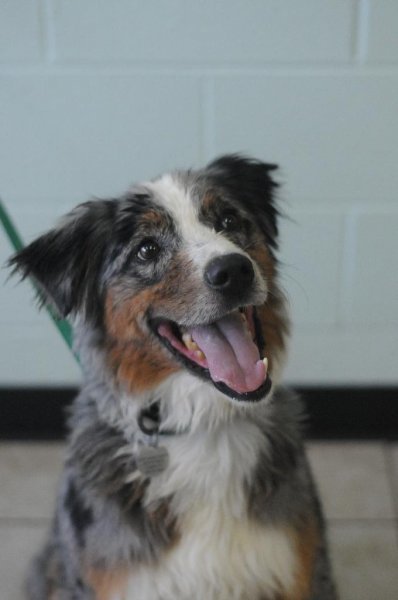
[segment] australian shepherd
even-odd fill
[[[328,560],[322,515],[302,443],[300,402],[295,395],[280,385],[289,325],[284,298],[278,285],[278,220],[273,173],[277,167],[235,154],[216,159],[201,170],[176,171],[137,185],[120,198],[91,201],[77,206],[54,228],[12,258],[13,267],[33,279],[44,301],[73,320],[75,343],[85,380],[71,411],[68,447],[50,534],[28,577],[28,596],[33,600],[332,600],[336,599]]]

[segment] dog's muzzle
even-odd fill
[[[223,307],[218,316],[206,317],[198,323],[184,324],[169,318],[156,317],[150,320],[150,326],[159,339],[186,368],[200,377],[210,379],[217,388],[225,394],[238,400],[255,401],[264,398],[271,389],[271,381],[268,374],[268,361],[266,357],[262,357],[263,341],[260,323],[256,316],[255,301],[258,285],[254,266],[249,257],[236,252],[216,256],[210,259],[203,269],[203,282],[210,294],[213,303]],[[203,313],[207,315],[205,305]]]

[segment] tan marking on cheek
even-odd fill
[[[105,320],[107,327],[107,331],[117,340],[127,340],[144,339],[145,333],[144,329],[145,325],[145,316],[148,310],[148,306],[154,303],[159,293],[159,286],[155,285],[138,293],[132,297],[122,299],[123,292],[119,292],[116,287],[108,293],[105,305]]]
[[[111,600],[119,595],[120,598],[126,593],[128,580],[128,574],[126,570],[121,570],[109,571],[93,568],[86,570],[85,579],[94,592],[96,600]]]
[[[182,322],[195,301],[197,290],[194,279],[190,277],[192,266],[184,253],[178,253],[169,265],[162,281],[127,298],[125,286],[116,286],[108,292],[105,307],[105,321],[108,334],[108,342],[107,346],[108,362],[117,381],[130,392],[141,392],[155,387],[172,374],[183,368],[153,335],[148,329],[146,318],[149,308],[155,314],[176,322]]]
[[[269,297],[265,304],[257,308],[257,313],[260,323],[265,344],[264,353],[269,361],[269,371],[272,377],[273,361],[282,354],[285,349],[285,339],[289,330],[289,326],[286,318],[279,312],[281,307],[279,303]]]
[[[144,320],[148,306],[156,300],[159,290],[155,286],[149,290],[145,290],[132,298],[118,303],[116,298],[110,292],[106,302],[105,320],[110,339],[108,339],[108,361],[117,381],[130,392],[141,392],[159,385],[163,380],[181,368],[168,356],[167,352],[148,330]]]
[[[129,391],[133,393],[139,393],[158,386],[164,380],[172,374],[178,371],[180,367],[171,364],[162,357],[158,357],[155,353],[143,352],[138,349],[126,349],[112,352],[112,364],[117,366],[116,378]]]
[[[267,280],[271,280],[274,278],[276,271],[275,265],[275,261],[266,246],[263,243],[255,245],[254,247],[248,249],[247,251],[250,257],[256,262],[260,269],[263,275]]]
[[[267,284],[268,290],[268,297],[265,304],[257,308],[257,314],[260,321],[262,331],[265,343],[265,354],[269,360],[269,370],[272,377],[272,368],[275,357],[281,354],[285,349],[285,339],[289,332],[289,323],[284,308],[283,298],[277,284],[276,278],[277,274],[275,262],[267,247],[261,243],[247,252],[260,268]]]

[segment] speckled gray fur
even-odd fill
[[[118,399],[102,379],[96,383],[91,380],[76,399],[70,419],[72,430],[69,441],[66,463],[58,496],[56,513],[48,544],[33,566],[27,587],[30,600],[43,600],[48,597],[49,590],[57,589],[57,600],[90,600],[94,598],[92,592],[83,582],[81,568],[84,563],[110,568],[139,561],[156,561],[169,543],[172,524],[168,522],[153,524],[140,503],[146,484],[125,484],[125,478],[136,470],[134,455],[117,454],[120,449],[133,442],[135,435],[109,422],[119,410],[124,411]],[[336,594],[332,580],[324,535],[325,531],[317,495],[307,463],[301,437],[301,405],[297,396],[283,388],[275,391],[272,403],[258,415],[254,413],[241,418],[255,419],[263,424],[263,433],[267,448],[258,458],[258,466],[248,486],[248,508],[253,518],[265,523],[285,523],[299,525],[310,514],[316,515],[322,535],[322,542],[318,550],[311,600],[336,600]],[[73,485],[75,497],[71,503],[70,494]],[[146,438],[139,430],[134,434]]]
[[[311,594],[299,600],[337,600],[329,564],[322,513],[302,443],[301,404],[296,396],[278,384],[288,326],[282,298],[271,271],[277,272],[277,208],[274,201],[273,165],[235,155],[222,157],[199,171],[182,173],[133,189],[120,199],[87,203],[71,213],[63,223],[13,257],[11,264],[25,276],[31,276],[39,283],[43,300],[54,304],[61,314],[75,317],[75,343],[84,374],[84,384],[71,409],[65,466],[59,487],[55,514],[46,546],[32,565],[26,587],[29,600],[96,600],[89,581],[93,572],[112,573],[121,570],[136,576],[141,567],[145,572],[141,584],[146,591],[139,597],[130,591],[127,600],[164,600],[162,592],[150,590],[155,567],[182,542],[186,525],[195,535],[187,538],[204,558],[200,544],[195,545],[201,530],[192,526],[196,516],[211,515],[210,530],[226,517],[222,553],[216,551],[217,539],[210,537],[215,563],[228,552],[229,536],[243,526],[250,530],[249,543],[233,555],[239,567],[247,551],[255,564],[256,593],[241,590],[234,600],[285,600],[283,581],[275,584],[280,573],[294,579],[295,557],[292,539],[312,523],[318,533]],[[236,318],[241,307],[262,306],[266,301],[271,312],[268,333],[278,341],[271,348],[273,388],[266,374],[259,388],[217,388],[219,382],[195,361],[184,360],[162,341],[153,323],[154,315],[179,325],[207,325],[234,312]],[[170,286],[166,314],[158,314],[152,305],[140,318],[145,337],[129,338],[127,346],[150,348],[152,359],[166,356],[178,366],[154,386],[150,378],[158,373],[153,369],[140,392],[127,392],[107,354],[117,340],[109,333],[105,307],[106,291],[117,289],[116,303],[129,299],[133,318],[135,295],[161,282],[171,264],[180,278]],[[175,570],[173,566],[159,582],[168,584],[167,600],[204,600],[203,591],[217,600],[218,578],[225,576],[222,600],[229,599],[231,587],[252,585],[251,565],[243,570],[244,584],[236,578],[235,571],[220,560],[213,576],[213,563],[208,567],[209,585],[203,585],[200,598],[192,595],[204,579],[194,566],[186,564],[185,554]],[[160,407],[160,441],[170,453],[170,463],[163,473],[150,479],[137,471],[137,451],[154,441],[138,425],[139,412],[156,400]],[[203,274],[212,258],[238,252],[253,266],[253,279],[245,290],[238,280],[229,295],[208,285]],[[161,247],[158,260],[140,261],[138,252],[150,235]],[[264,562],[257,562],[252,543],[254,537],[272,565],[264,578]],[[260,359],[269,348],[262,330],[252,333]],[[223,219],[232,212],[242,224],[237,230],[223,230]],[[172,593],[180,578],[190,590],[181,597]],[[273,560],[274,541],[289,568]],[[255,245],[267,262],[261,265],[248,249]],[[190,237],[195,238],[197,229],[204,236],[190,249]],[[181,247],[190,259],[177,263]],[[157,238],[153,211],[162,224]],[[196,208],[187,214],[187,203],[192,200]],[[173,433],[162,436],[162,424]],[[212,491],[214,501],[210,507],[207,496]],[[275,535],[269,543],[269,532]]]

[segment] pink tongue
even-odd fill
[[[264,365],[260,358],[257,346],[251,338],[251,334],[241,318],[240,313],[236,312],[223,318],[212,325],[194,327],[190,332],[193,339],[198,345],[206,357],[212,379],[216,382],[223,382],[239,394],[256,390],[264,383],[267,373]]]

